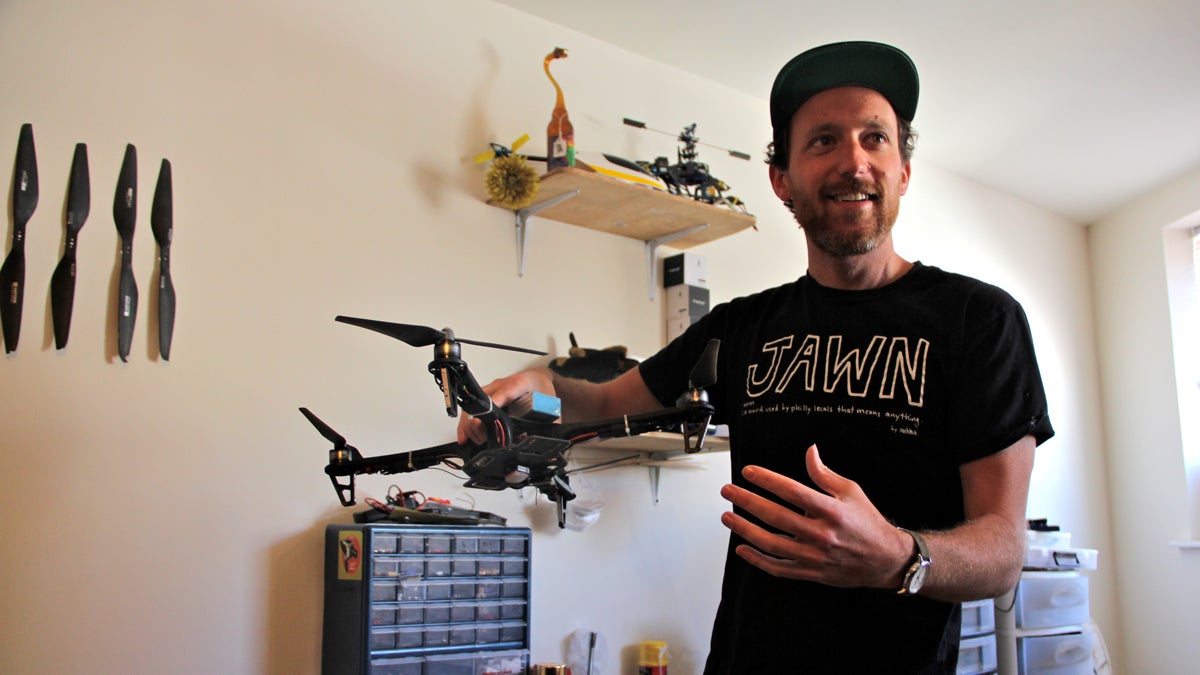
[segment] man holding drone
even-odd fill
[[[498,406],[531,390],[558,395],[567,421],[645,412],[671,405],[687,385],[688,371],[710,339],[721,339],[717,384],[707,390],[719,421],[729,424],[733,481],[720,492],[734,507],[721,518],[732,533],[706,673],[823,673],[828,672],[955,673],[960,625],[960,602],[1002,595],[1016,584],[1024,556],[1025,509],[1035,447],[1053,435],[1028,324],[1020,305],[1001,289],[898,256],[890,234],[909,183],[919,79],[910,57],[891,45],[853,41],[819,47],[795,56],[778,74],[769,100],[774,136],[769,155],[769,175],[775,193],[792,211],[807,237],[808,273],[793,282],[718,306],[671,344],[616,380],[601,385],[569,380],[540,369],[521,372],[483,387]],[[463,418],[458,441],[484,440],[479,424]]]

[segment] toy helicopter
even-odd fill
[[[677,151],[677,163],[671,164],[666,157],[659,156],[652,162],[638,161],[639,165],[648,172],[662,179],[672,194],[686,195],[709,204],[728,204],[736,209],[742,206],[741,200],[723,193],[730,188],[727,184],[711,174],[707,164],[696,160],[698,155],[696,145],[703,145],[724,150],[734,157],[746,160],[751,159],[748,154],[700,142],[695,133],[697,124],[693,123],[683,129],[675,138],[683,145]],[[664,131],[648,127],[645,123],[625,117],[624,124],[637,128],[668,134]]]
[[[488,436],[484,445],[448,443],[416,450],[371,457],[365,456],[306,408],[299,409],[324,438],[333,443],[325,469],[343,506],[355,505],[355,476],[363,474],[392,474],[416,471],[444,464],[467,474],[466,487],[494,490],[534,487],[556,504],[559,528],[564,527],[566,503],[575,497],[567,476],[565,452],[575,445],[588,440],[632,436],[654,431],[677,431],[682,433],[685,453],[702,451],[707,428],[714,411],[704,390],[716,381],[716,361],[720,341],[712,340],[689,375],[689,389],[680,396],[675,406],[653,412],[585,422],[559,423],[535,416],[518,417],[493,404],[461,357],[463,344],[545,355],[534,350],[456,337],[452,330],[340,316],[334,320],[385,334],[415,347],[433,346],[433,359],[427,367],[443,393],[446,414],[454,419],[460,410],[482,422]]]

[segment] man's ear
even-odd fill
[[[773,164],[768,166],[770,182],[777,197],[782,201],[786,202],[792,199],[791,190],[787,179],[788,175],[786,170],[780,168]]]
[[[906,194],[910,182],[911,174],[911,162],[907,162],[904,164],[902,176],[899,188],[899,194],[902,196]]]

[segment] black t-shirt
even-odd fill
[[[959,466],[1002,450],[1029,434],[1040,444],[1053,435],[1027,320],[1020,305],[1004,291],[980,281],[917,263],[909,273],[886,287],[863,291],[844,291],[822,287],[809,277],[720,305],[639,368],[657,400],[669,406],[687,386],[688,373],[710,338],[721,339],[717,383],[707,390],[718,421],[729,424],[733,482],[757,491],[740,476],[743,466],[758,464],[811,485],[805,466],[805,450],[815,442],[830,469],[858,483],[881,513],[897,525],[912,529],[945,529],[961,523],[964,516]],[[732,550],[742,540],[731,535],[722,591],[706,673],[954,672],[958,652],[959,605],[919,597],[903,597],[888,589],[835,589],[818,584],[775,578],[742,561]]]

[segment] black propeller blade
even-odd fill
[[[346,448],[346,439],[312,413],[307,408],[301,407],[299,410],[319,432],[325,438],[329,441],[334,444],[334,450],[341,450]]]
[[[689,373],[689,388],[694,389],[704,389],[717,382],[717,362],[720,343],[719,339],[711,339],[708,343],[700,358]]]
[[[136,197],[137,167],[136,148],[131,144],[127,144],[114,198],[113,215],[117,230],[122,240],[122,248],[119,287],[118,308],[118,353],[121,361],[127,361],[132,342],[132,336],[137,311],[138,293],[132,267],[132,248],[136,216]]]
[[[89,214],[90,208],[90,181],[86,143],[76,143],[68,189],[65,225],[65,243],[63,255],[52,276],[51,287],[52,317],[56,348],[64,349],[68,341],[75,289],[77,238]]]
[[[6,352],[10,353],[16,350],[19,337],[25,274],[25,260],[24,243],[26,226],[36,207],[39,195],[38,173],[32,128],[31,124],[26,123],[21,126],[14,170],[12,203],[14,220],[12,244],[9,254],[0,268],[0,316]]]
[[[479,346],[506,350],[545,356],[546,352],[495,343],[477,341],[456,337],[448,330],[438,330],[430,327],[396,323],[343,316],[334,317],[336,321],[365,328],[394,338],[415,347],[430,346],[445,338],[459,342]]]
[[[173,236],[173,202],[171,165],[167,159],[163,159],[153,200],[151,215],[151,226],[160,251],[160,272],[158,306],[159,344],[160,354],[164,360],[169,360],[175,314],[176,297],[169,266],[170,247]]]

